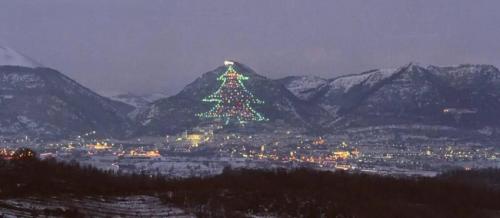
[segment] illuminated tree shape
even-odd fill
[[[249,78],[240,74],[234,69],[232,64],[228,64],[228,68],[224,74],[220,75],[217,79],[221,84],[217,91],[203,99],[204,102],[216,102],[215,106],[211,108],[208,112],[196,114],[198,117],[207,118],[222,119],[227,124],[231,121],[236,121],[240,123],[244,123],[250,121],[264,121],[269,120],[254,110],[251,106],[251,104],[263,104],[264,102],[254,97],[254,95],[245,88],[243,81],[248,80]]]

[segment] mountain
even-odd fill
[[[500,137],[500,71],[492,65],[463,65],[447,67],[423,66],[413,63],[395,69],[376,69],[357,74],[346,75],[329,79],[311,76],[293,76],[273,80],[260,75],[244,64],[235,62],[233,68],[250,79],[243,82],[248,90],[266,103],[252,106],[270,121],[247,124],[245,128],[251,131],[270,131],[278,129],[294,129],[305,132],[342,134],[363,138],[378,138],[400,140],[436,138],[446,141],[469,139],[480,139],[492,142]],[[74,136],[90,131],[95,131],[104,136],[120,137],[134,135],[159,135],[176,133],[208,123],[194,114],[208,111],[214,104],[201,100],[216,91],[221,84],[216,78],[227,70],[227,66],[221,66],[200,76],[174,96],[123,94],[105,98],[86,88],[57,71],[43,66],[34,60],[7,47],[0,47],[0,135],[5,136],[30,136],[48,138]],[[225,129],[243,130],[233,126]]]
[[[464,65],[453,67],[438,67],[432,66],[424,67],[413,64],[402,68],[384,71],[376,70],[356,75],[342,77],[334,79],[330,82],[330,89],[322,97],[318,99],[318,103],[335,115],[334,118],[342,118],[342,127],[365,126],[408,123],[413,124],[445,125],[463,128],[478,128],[491,125],[497,126],[496,118],[500,118],[500,97],[499,80],[500,72],[495,67],[487,65]]]
[[[136,109],[140,109],[145,108],[148,104],[153,102],[159,99],[168,97],[168,95],[167,94],[159,93],[143,94],[125,93],[122,93],[118,94],[111,94],[103,95],[115,101],[118,101],[132,106],[136,108]]]
[[[271,120],[261,124],[263,131],[279,127],[288,128],[296,128],[319,133],[340,133],[381,132],[385,134],[411,134],[405,137],[424,137],[433,136],[470,138],[487,137],[500,134],[500,73],[497,68],[489,65],[463,65],[451,67],[423,66],[412,63],[399,68],[370,70],[362,73],[342,76],[330,79],[307,76],[292,76],[281,79],[272,80],[262,76],[241,63],[236,63],[236,70],[251,78],[246,83],[247,88],[259,98],[265,101],[265,105],[255,105],[255,109]],[[140,134],[161,134],[178,132],[198,125],[203,122],[194,115],[210,109],[211,105],[200,100],[214,92],[220,85],[216,78],[227,69],[223,66],[214,70],[206,73],[187,86],[177,95],[155,101],[138,115]]]
[[[3,53],[1,54],[0,67],[0,134],[4,136],[23,136],[47,138],[55,138],[79,135],[91,131],[96,131],[98,135],[119,137],[128,134],[133,127],[126,116],[133,108],[123,103],[110,100],[99,95],[59,72],[49,68],[41,67],[26,56],[21,56],[11,49],[0,49]]]
[[[318,93],[310,103],[318,105],[329,113],[329,117],[319,124],[324,131],[341,133],[346,132],[360,135],[371,133],[370,137],[377,137],[377,135],[390,134],[397,138],[403,135],[407,138],[423,137],[462,138],[472,138],[491,141],[493,136],[500,135],[500,71],[492,65],[463,65],[450,67],[422,66],[415,64],[410,64],[396,69],[372,70],[358,74],[348,75],[330,79],[326,88],[322,85],[307,91],[313,93]],[[297,83],[292,80],[288,84]],[[304,79],[295,79],[301,81]]]
[[[314,99],[323,94],[327,90],[328,86],[328,81],[329,80],[314,76],[290,76],[282,79],[276,80],[281,83],[294,95],[301,100],[305,101],[309,101]]]
[[[399,69],[394,69],[372,70],[358,74],[348,75],[330,79],[327,90],[323,92],[323,95],[317,98],[316,103],[318,104],[330,113],[331,118],[334,120],[345,117],[348,114],[352,112],[351,110],[355,108],[377,90],[387,84],[389,80],[390,80],[407,68],[401,68]]]
[[[130,93],[125,93],[121,94],[118,94],[104,95],[111,99],[118,102],[121,102],[128,105],[133,107],[134,109],[130,111],[127,115],[130,119],[134,120],[136,118],[138,114],[147,109],[148,105],[156,100],[163,98],[168,97],[166,94],[162,93],[139,94]]]
[[[70,135],[76,135],[95,130],[100,134],[110,136],[119,136],[124,134],[132,127],[125,114],[132,109],[128,105],[105,98],[84,87],[57,71],[49,68],[32,68],[12,66],[0,66],[0,104],[2,108],[0,112],[0,134],[5,135],[22,135],[46,137],[62,137]]]
[[[42,67],[42,65],[41,64],[26,56],[8,47],[0,45],[0,66],[20,66],[34,68],[38,67]]]
[[[179,132],[197,125],[204,121],[195,116],[196,113],[208,111],[213,105],[202,101],[203,98],[215,92],[220,85],[216,78],[226,71],[226,66],[221,66],[204,74],[186,87],[176,95],[158,100],[149,105],[147,109],[138,115],[140,134],[162,134]],[[261,130],[270,129],[278,125],[299,128],[313,128],[318,118],[322,118],[322,114],[326,114],[324,110],[317,106],[308,104],[297,97],[291,92],[279,81],[272,80],[258,74],[248,67],[240,63],[235,62],[233,66],[238,72],[250,78],[245,83],[246,88],[265,103],[261,105],[254,105],[255,110],[259,112],[269,119],[269,122],[264,122],[257,124]]]

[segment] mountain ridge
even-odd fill
[[[145,130],[147,129],[146,133],[153,134],[159,134],[163,131],[172,133],[181,130],[192,127],[203,122],[202,120],[194,116],[197,113],[209,110],[211,105],[200,101],[205,97],[214,92],[220,84],[216,81],[217,76],[224,72],[226,68],[222,66],[205,73],[188,85],[176,95],[155,101],[150,106],[150,108],[138,116],[139,122]],[[260,99],[270,103],[262,105],[255,105],[256,110],[265,114],[271,119],[271,123],[276,122],[285,122],[298,127],[310,125],[307,121],[307,117],[301,116],[302,114],[296,113],[296,110],[304,110],[305,106],[299,104],[303,103],[280,83],[260,75],[245,65],[236,62],[234,68],[239,72],[251,78],[244,84],[254,95]],[[166,127],[165,123],[172,123],[172,126]],[[259,123],[265,126],[269,123]],[[162,130],[158,132],[158,128]]]
[[[42,65],[36,61],[35,61],[30,57],[24,55],[19,52],[14,50],[14,49],[4,46],[0,45],[0,66],[19,66],[35,68],[38,67],[43,67],[43,65]]]
[[[246,125],[252,131],[267,131],[279,128],[289,128],[311,133],[330,133],[343,132],[348,129],[409,127],[416,126],[444,126],[463,131],[475,131],[479,129],[490,129],[491,135],[500,134],[500,126],[497,121],[500,120],[500,72],[495,66],[468,64],[441,67],[432,65],[424,66],[413,63],[397,68],[369,70],[361,73],[344,75],[331,78],[323,78],[316,76],[290,76],[279,79],[270,79],[259,74],[245,64],[234,62],[235,70],[251,78],[244,84],[256,97],[265,101],[264,105],[253,105],[254,109],[268,117],[270,121]],[[0,66],[0,103],[4,103],[4,109],[0,114],[0,133],[5,134],[19,134],[48,135],[52,137],[64,137],[96,129],[104,135],[114,137],[173,134],[204,124],[207,120],[200,119],[194,114],[209,110],[212,105],[201,100],[215,91],[220,85],[216,78],[225,71],[226,66],[220,66],[202,74],[175,95],[151,97],[130,94],[113,96],[106,98],[83,86],[58,71],[35,64],[24,66]]]
[[[40,67],[32,68],[17,66],[0,66],[0,102],[3,106],[0,112],[0,131],[2,135],[27,135],[31,137],[54,138],[73,136],[96,130],[100,135],[119,136],[126,135],[127,129],[132,129],[131,123],[126,118],[124,114],[132,108],[126,105],[103,97],[61,73],[53,69]]]
[[[492,129],[493,135],[500,133],[500,127],[496,122],[500,115],[500,90],[496,86],[500,84],[500,73],[497,68],[491,65],[478,65],[466,64],[448,67],[424,66],[412,62],[402,67],[390,69],[375,69],[356,74],[345,75],[328,79],[312,76],[291,76],[274,80],[261,76],[246,66],[242,72],[251,76],[247,87],[259,98],[275,100],[280,99],[282,103],[266,105],[270,107],[281,107],[291,119],[284,118],[263,110],[263,114],[271,117],[270,122],[263,124],[284,128],[302,128],[307,132],[332,133],[340,133],[350,129],[354,129],[375,127],[389,130],[397,127],[401,129],[396,131],[407,131],[418,126],[427,128],[431,132],[453,130],[455,135],[464,131],[476,136],[479,129]],[[191,128],[199,124],[193,114],[203,109],[208,110],[207,105],[202,105],[201,100],[218,86],[215,77],[225,68],[221,66],[204,74],[177,94],[161,100],[165,102],[162,107],[152,106],[149,110],[150,118],[162,116],[163,111],[170,110],[170,117],[181,117],[191,121],[174,131]],[[181,116],[177,116],[175,111],[194,106],[195,109]],[[177,121],[168,119],[158,122],[158,126],[166,126]],[[154,126],[147,134],[159,134],[163,131],[154,131]],[[183,101],[183,107],[168,107]],[[265,82],[273,85],[269,87],[256,85]],[[433,128],[441,125],[452,129]],[[139,129],[150,126],[146,122]],[[269,93],[278,94],[271,98]],[[272,87],[283,91],[273,90]]]

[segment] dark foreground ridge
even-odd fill
[[[52,159],[44,160],[37,159],[30,150],[22,149],[9,159],[0,159],[0,210],[15,210],[14,206],[4,203],[10,199],[50,199],[56,203],[62,200],[85,202],[85,199],[102,197],[157,196],[164,205],[183,209],[189,213],[201,217],[243,217],[259,215],[270,215],[280,217],[500,217],[500,169],[490,169],[471,171],[452,171],[433,178],[412,177],[400,178],[342,172],[325,172],[301,169],[291,171],[279,170],[268,170],[226,169],[221,175],[206,178],[173,179],[167,180],[160,176],[134,175],[126,175],[100,171],[89,167],[82,167],[75,163],[61,163]],[[75,217],[86,213],[84,208],[44,210],[50,215]],[[111,206],[106,210],[114,210]]]

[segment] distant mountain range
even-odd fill
[[[279,127],[296,129],[311,133],[340,133],[381,132],[393,134],[404,140],[408,138],[407,133],[448,137],[497,139],[500,132],[500,71],[492,65],[464,65],[449,67],[425,66],[413,64],[394,69],[375,70],[328,79],[311,76],[292,76],[275,80],[264,77],[243,64],[235,62],[234,69],[250,78],[244,85],[256,96],[266,102],[261,105],[255,105],[255,109],[268,118],[268,122],[258,123],[258,130],[270,130]],[[161,135],[175,133],[194,127],[204,122],[194,115],[209,109],[212,105],[202,102],[202,98],[214,92],[220,85],[216,78],[226,70],[224,65],[203,74],[174,96],[167,96],[162,94],[146,95],[125,94],[103,97],[75,82],[57,71],[47,68],[11,49],[0,46],[0,135],[31,135],[43,137],[64,137],[94,130],[106,136],[121,137],[148,135]]]
[[[248,89],[267,103],[261,106],[256,104],[256,109],[269,118],[269,122],[260,124],[258,129],[266,131],[277,127],[302,129],[310,133],[333,133],[372,137],[390,134],[392,139],[410,141],[416,138],[424,140],[431,137],[451,142],[459,140],[478,140],[494,143],[500,133],[500,71],[492,65],[464,65],[449,67],[423,66],[412,63],[402,67],[393,69],[372,70],[358,74],[348,75],[327,79],[311,76],[293,76],[275,80],[263,77],[241,63],[236,63],[236,70],[252,78],[246,82]],[[208,110],[209,106],[200,99],[215,91],[219,85],[215,78],[225,70],[224,65],[206,73],[182,90],[179,94],[158,100],[152,103],[137,116],[140,134],[154,135],[165,133],[174,133],[195,126],[202,122],[193,114]]]

